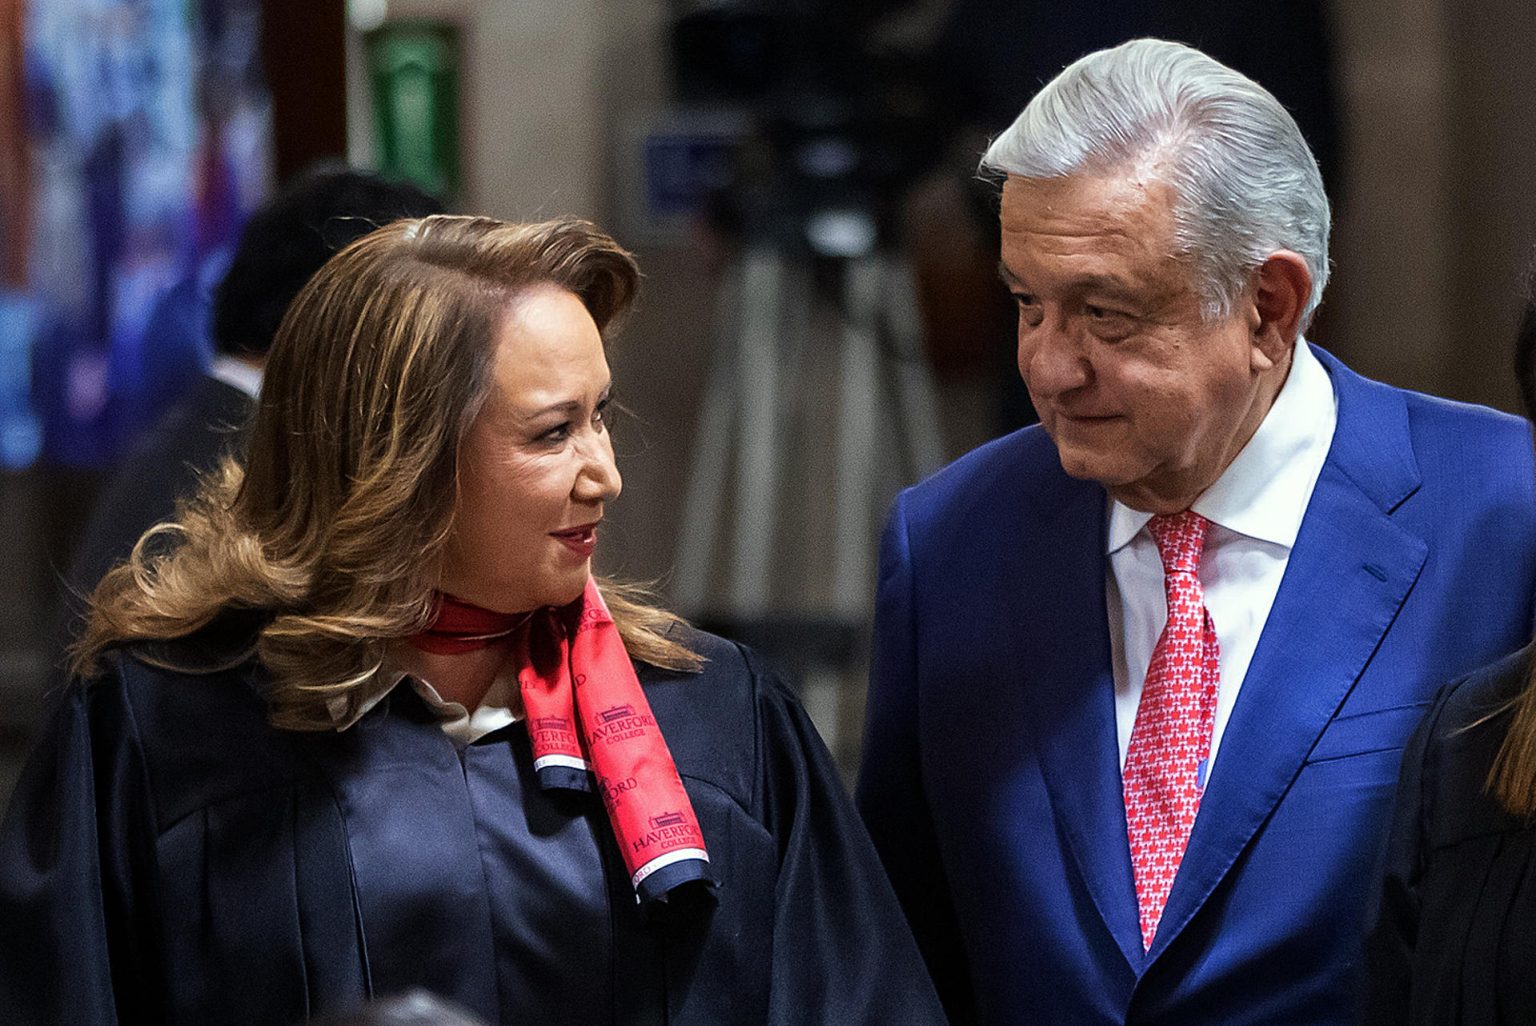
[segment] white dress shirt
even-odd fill
[[[1219,478],[1190,507],[1210,521],[1199,575],[1220,648],[1220,678],[1207,774],[1214,772],[1219,744],[1282,579],[1303,518],[1332,441],[1337,419],[1337,404],[1330,378],[1304,340],[1298,340],[1288,377],[1257,431]],[[1122,770],[1151,655],[1167,619],[1163,564],[1146,524],[1152,516],[1110,500],[1108,517],[1106,591],[1115,687],[1119,756]]]

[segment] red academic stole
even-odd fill
[[[712,880],[700,825],[612,618],[594,582],[589,578],[583,597],[565,608],[545,608],[529,616],[499,614],[443,595],[438,618],[429,630],[409,640],[426,651],[467,651],[512,634],[536,774],[542,789],[593,790],[593,776],[635,890],[643,901],[661,898],[684,882]]]

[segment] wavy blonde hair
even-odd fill
[[[1486,783],[1487,789],[1505,810],[1518,817],[1528,820],[1536,819],[1536,660],[1524,670],[1526,681],[1520,693],[1470,725],[1469,729],[1508,713],[1510,718],[1506,733],[1494,760]]]
[[[508,302],[527,288],[550,283],[578,295],[603,333],[631,305],[639,274],[633,257],[590,223],[572,218],[520,225],[477,217],[436,216],[397,222],[357,240],[330,260],[295,298],[274,340],[243,466],[227,458],[173,520],[148,531],[127,561],[106,574],[91,598],[86,627],[73,652],[73,669],[83,675],[95,672],[106,648],[127,642],[171,639],[194,633],[230,609],[263,614],[254,650],[272,677],[268,697],[273,725],[298,730],[329,729],[331,701],[353,697],[379,671],[388,643],[423,629],[433,616],[437,568],[453,523],[460,441],[489,393],[493,342]],[[607,580],[601,587],[629,653],[646,663],[677,670],[697,669],[702,660],[670,634],[680,619],[653,604],[636,587]]]

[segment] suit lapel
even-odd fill
[[[1067,501],[1042,514],[1042,522],[1024,534],[1039,546],[1025,557],[1029,575],[1043,581],[1046,600],[1030,610],[1022,630],[1014,634],[1021,647],[1016,665],[1027,666],[1031,685],[1019,692],[1028,706],[1017,710],[1022,722],[1031,724],[1038,743],[1041,768],[1057,819],[1096,908],[1131,967],[1138,968],[1143,958],[1126,830],[1115,724],[1114,689],[1106,612],[1104,533],[1106,496],[1100,486],[1073,481],[1063,474],[1061,486]]]
[[[1360,378],[1320,351],[1338,396],[1338,421],[1333,444],[1311,499],[1283,579],[1223,737],[1213,773],[1147,962],[1154,961],[1200,909],[1288,790],[1316,742],[1369,662],[1417,579],[1428,552],[1425,541],[1401,527],[1389,514],[1419,486],[1404,402],[1395,391]]]

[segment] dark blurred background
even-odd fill
[[[1514,410],[1511,348],[1536,221],[1535,9],[1521,0],[1454,6],[1444,0],[1114,0],[1076,7],[1033,0],[351,0],[0,0],[0,533],[9,614],[0,619],[0,797],[8,793],[58,663],[59,582],[100,487],[140,433],[208,364],[207,299],[245,219],[283,180],[321,160],[343,160],[415,181],[455,210],[526,220],[572,212],[595,219],[637,252],[647,278],[641,302],[611,354],[625,415],[616,425],[626,488],[599,556],[602,569],[650,581],[686,615],[752,639],[791,675],[844,765],[856,758],[875,539],[885,505],[898,486],[1032,416],[1012,368],[1012,314],[996,278],[995,197],[973,174],[979,152],[1054,71],[1086,51],[1148,33],[1192,42],[1262,81],[1293,110],[1320,157],[1335,203],[1334,280],[1312,336],[1369,376]]]

